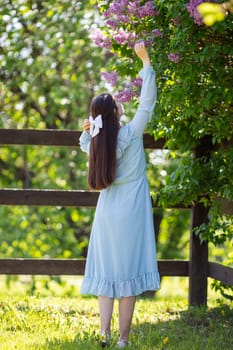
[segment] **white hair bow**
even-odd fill
[[[103,127],[102,116],[100,113],[94,120],[92,116],[89,116],[90,128],[90,134],[92,137],[93,138],[97,135],[98,135],[100,131],[100,127],[101,128]]]

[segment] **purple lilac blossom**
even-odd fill
[[[133,94],[131,90],[129,89],[125,89],[127,90],[122,90],[117,93],[114,97],[116,98],[116,100],[122,103],[129,102],[132,98]]]
[[[143,18],[149,16],[154,16],[158,14],[157,9],[156,11],[154,3],[153,1],[149,1],[145,3],[145,5],[140,7],[139,10],[139,17]]]
[[[128,44],[128,47],[133,48],[136,41],[140,38],[134,33],[128,32],[122,28],[120,28],[117,33],[116,30],[121,26],[119,25],[125,23],[129,24],[135,22],[135,17],[138,22],[138,17],[144,18],[144,17],[157,15],[158,13],[155,7],[154,1],[145,1],[144,5],[140,6],[142,0],[114,0],[110,3],[109,7],[103,14],[106,19],[105,24],[110,27],[115,31],[112,35],[111,38],[105,35],[100,31],[98,33],[96,30],[96,35],[92,35],[92,39],[97,46],[108,48],[111,48],[111,39],[115,40],[118,44],[123,45]],[[144,31],[143,38],[146,46],[150,46],[153,42],[154,37],[162,37],[163,34],[158,30],[151,33]]]
[[[138,1],[133,1],[135,2],[130,2],[128,6],[128,10],[129,14],[136,16],[138,15],[138,5],[139,7]]]
[[[131,89],[131,84],[132,86],[131,81],[124,81],[123,87],[124,85],[125,90]]]
[[[137,39],[137,37],[135,33],[133,32],[129,32],[127,35],[127,37],[128,47],[132,47],[130,48],[134,47],[135,43]]]
[[[149,45],[146,45],[150,42],[148,41],[152,42],[151,38],[152,40],[152,38],[154,39],[152,35],[152,33],[148,33],[146,30],[142,30],[140,33],[140,39],[142,39],[137,41],[142,41],[144,42],[147,47]]]
[[[101,72],[101,75],[103,79],[113,87],[115,86],[117,81],[117,77],[118,77],[116,72],[114,71],[110,71],[112,72]]]
[[[122,28],[118,31],[119,32],[113,35],[113,39],[119,44],[125,44],[127,41],[127,36],[124,30]]]
[[[136,87],[140,87],[142,84],[142,78],[138,77],[140,78],[136,78],[132,80],[131,85]]]
[[[108,17],[114,15],[117,17],[121,15],[126,13],[127,11],[127,7],[129,3],[129,0],[115,0],[110,4],[109,9],[108,9],[103,13],[105,17]]]
[[[154,29],[152,32],[153,36],[156,37],[163,37],[163,33],[158,29]]]
[[[118,15],[117,18],[120,22],[125,23],[130,23],[131,22],[128,17],[129,16],[127,16],[123,14],[122,15]]]
[[[130,17],[132,16],[144,18],[144,17],[157,15],[158,13],[156,9],[155,10],[155,5],[153,1],[148,1],[142,6],[140,6],[140,0],[128,1],[130,0],[114,0],[110,5],[108,9],[104,11],[103,15],[105,16],[103,17],[116,17],[116,19],[123,23],[130,23]]]
[[[98,46],[102,48],[107,48],[107,49],[111,48],[112,44],[110,38],[107,37],[99,28],[95,28],[90,35],[90,37],[96,46]]]
[[[114,1],[114,2],[110,4],[109,11],[112,15],[116,15],[117,16],[123,14],[124,14],[125,10],[125,8],[126,4],[124,2],[120,1]]]
[[[194,22],[199,25],[202,25],[203,23],[201,16],[198,11],[197,8],[197,6],[205,1],[206,0],[189,0],[189,1],[186,7],[190,15],[190,16],[194,18]],[[210,0],[209,2],[214,2]]]
[[[111,19],[109,19],[105,21],[105,24],[110,27],[114,30],[116,30],[117,26],[118,28],[119,22],[117,20]]]
[[[145,39],[144,42],[144,43],[146,47],[150,47],[153,43],[154,41],[154,37],[149,37]]]
[[[135,44],[135,41],[133,40],[129,41],[128,42],[128,47],[130,48],[134,48]]]
[[[111,17],[112,13],[111,13],[110,9],[108,9],[103,12],[103,16],[107,18],[107,17]]]
[[[168,55],[168,59],[173,62],[176,63],[178,63],[180,59],[179,54],[175,53],[171,53],[169,54]]]

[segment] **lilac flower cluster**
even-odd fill
[[[138,24],[139,19],[145,18],[145,17],[158,15],[158,12],[155,7],[154,1],[130,0],[114,0],[109,3],[109,8],[102,13],[105,18],[105,25],[111,28],[110,32],[106,35],[99,29],[95,29],[90,36],[96,46],[103,48],[111,49],[112,45],[112,40],[121,45],[126,45],[132,48],[139,39],[143,39],[146,46],[152,46],[154,38],[161,38],[164,34],[158,29],[156,29],[150,33],[146,32],[147,33],[140,32],[140,34],[137,34],[133,31],[124,30],[126,23],[134,26]]]
[[[142,78],[138,77],[138,78],[133,79],[131,83],[131,86],[135,87],[139,87],[142,86]]]
[[[141,0],[115,0],[110,4],[109,9],[104,12],[104,15],[106,18],[113,17],[118,21],[124,23],[130,23],[131,21],[131,16],[142,18],[144,18],[148,16],[154,16],[158,14],[157,10],[155,8],[154,1],[146,1],[145,5],[140,5],[141,1]]]
[[[112,43],[116,43],[120,45],[126,45],[129,47],[134,47],[135,43],[141,40],[143,40],[146,46],[150,46],[153,44],[154,40],[163,38],[164,34],[158,27],[149,32],[148,30],[141,30],[139,34],[137,28],[140,21],[143,22],[143,19],[147,17],[152,17],[158,15],[158,11],[156,10],[154,1],[140,0],[113,0],[109,2],[109,8],[102,13],[105,19],[104,23],[109,29],[106,33],[97,28],[93,32],[90,37],[93,39],[94,44],[102,48],[112,49]],[[115,94],[115,98],[122,103],[129,102],[133,97],[138,95],[138,89],[142,84],[142,78],[136,78],[129,82],[124,84],[122,88]],[[116,71],[111,71],[109,72],[102,72],[102,78],[114,88],[119,80]],[[179,63],[180,58],[178,53],[168,53],[168,59],[174,63]],[[178,22],[175,18],[173,25],[180,25],[180,17]]]
[[[112,42],[110,38],[102,32],[99,28],[95,28],[90,35],[90,37],[96,46],[103,48],[110,49],[112,46]]]
[[[114,95],[115,99],[121,103],[123,103],[131,101],[132,97],[133,97],[133,93],[131,89],[129,87],[128,89],[117,91],[119,92]]]
[[[154,29],[153,31],[152,29],[152,33],[154,37],[161,37],[159,38],[163,37],[163,33],[158,29]]]
[[[109,27],[115,32],[112,36],[112,39],[116,41],[119,44],[126,44],[130,47],[133,47],[135,43],[139,38],[134,32],[127,32],[120,26],[124,26],[126,24],[137,24],[139,19],[145,18],[145,17],[158,15],[158,11],[155,9],[155,5],[153,1],[147,1],[141,6],[141,0],[113,0],[110,5],[108,9],[104,11],[103,15],[106,19],[105,24]],[[149,37],[145,39],[145,43],[148,47],[152,43],[153,37],[157,37],[152,33],[146,33]],[[120,29],[117,31],[118,27]]]
[[[152,1],[147,1],[145,5],[140,7],[139,6],[138,14],[140,18],[143,18],[149,16],[153,16],[158,15],[158,13],[156,9],[154,7],[154,2]]]
[[[180,59],[180,58],[179,54],[175,53],[172,53],[168,54],[168,59],[171,61],[175,63],[178,63]]]
[[[202,25],[203,23],[201,16],[198,11],[197,8],[198,5],[206,1],[204,0],[190,0],[186,7],[188,11],[190,14],[190,16],[194,18],[194,22],[199,25]],[[208,1],[211,2],[211,1],[212,0]]]
[[[103,79],[113,87],[116,86],[118,76],[116,72],[115,71],[105,72],[105,71],[101,73]]]
[[[107,20],[106,19],[105,24],[110,27],[114,30],[116,30],[119,24],[119,23],[117,20],[113,19],[112,19],[111,18]]]
[[[136,89],[142,85],[142,79],[139,77],[134,79],[131,82],[125,83],[125,89],[123,89],[119,91],[115,95],[116,100],[122,103],[128,102],[131,101],[132,97],[137,95],[137,91],[135,91],[139,89]]]
[[[113,38],[118,44],[122,45],[127,43],[129,47],[134,47],[135,42],[137,38],[135,33],[133,32],[128,32],[128,33],[123,29],[121,27],[117,33],[113,34]]]

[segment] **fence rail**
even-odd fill
[[[85,259],[0,259],[0,274],[32,275],[83,275],[85,267]],[[188,269],[189,263],[188,261],[168,260],[158,260],[159,271],[161,276],[188,276]]]
[[[221,282],[225,284],[233,286],[233,268],[226,266],[224,266],[218,263],[214,262],[209,262],[208,267],[208,276]]]
[[[63,130],[46,130],[24,129],[0,129],[0,145],[26,145],[61,146],[65,146],[69,147],[72,146],[76,147],[79,145],[78,141],[81,134],[81,131]],[[144,147],[148,149],[160,149],[164,148],[165,144],[165,139],[154,140],[153,135],[145,134],[143,139],[144,143]]]
[[[18,258],[16,259],[0,259],[0,274],[9,275],[79,275],[83,275],[86,261],[85,259],[32,259]],[[164,260],[158,260],[158,265],[160,276],[176,276],[189,277],[189,272],[190,262],[187,260],[171,260],[168,259]],[[208,262],[208,277],[218,280],[226,284],[233,285],[233,269],[227,266],[224,266],[218,263],[212,262]]]
[[[76,190],[51,190],[29,189],[0,189],[0,205],[17,205],[40,206],[58,206],[81,207],[95,207],[97,203],[99,192],[95,192]],[[186,206],[182,203],[172,206],[168,207],[174,209],[184,209],[188,210],[192,207]],[[158,204],[151,198],[152,202],[154,208],[159,208]]]

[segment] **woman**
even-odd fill
[[[83,132],[80,138],[80,148],[89,154],[89,168],[88,181],[91,188],[100,191],[90,238],[84,278],[81,289],[81,294],[90,294],[98,296],[100,314],[102,346],[105,347],[110,338],[113,307],[115,297],[119,300],[119,318],[120,338],[117,347],[122,348],[128,345],[128,340],[135,304],[136,296],[148,290],[157,290],[159,286],[159,277],[157,265],[151,201],[146,173],[146,164],[143,146],[143,132],[154,108],[156,96],[155,74],[151,65],[149,56],[143,42],[135,44],[135,52],[144,65],[139,74],[143,80],[139,106],[133,120],[121,128],[119,120],[122,114],[121,107],[110,94],[101,94],[93,99],[91,105],[91,117],[84,121]]]

